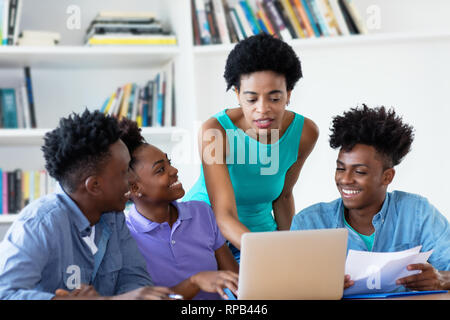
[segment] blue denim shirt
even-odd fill
[[[434,250],[428,261],[436,269],[442,271],[450,271],[450,225],[447,219],[424,197],[399,191],[394,191],[387,194],[381,210],[374,216],[372,222],[375,229],[375,236],[372,251],[377,252],[391,252],[404,250],[422,245],[421,251]],[[342,212],[344,208],[341,198],[331,202],[315,204],[299,212],[293,219],[291,230],[299,230],[333,228],[345,228]],[[368,251],[367,246],[358,234],[348,228],[348,249]]]
[[[124,214],[116,212],[104,213],[95,227],[95,243],[99,249],[94,256],[89,247],[82,238],[90,234],[91,230],[89,222],[75,203],[60,187],[56,192],[33,202],[23,209],[8,231],[0,245],[0,299],[52,299],[56,289],[72,290],[77,283],[92,284],[100,295],[107,296],[120,294],[144,286],[152,285],[152,281],[146,270],[146,263],[138,249],[135,241],[131,236],[126,224]]]

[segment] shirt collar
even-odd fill
[[[386,194],[385,199],[384,201],[381,210],[374,216],[372,222],[373,220],[374,226],[377,221],[381,219],[382,224],[383,223],[385,219],[388,212],[388,210],[390,199],[390,195],[387,191]],[[345,227],[345,224],[343,219],[343,215],[344,205],[341,197],[339,200],[338,210],[336,215],[335,216],[335,225],[337,228],[341,228]]]
[[[77,205],[63,189],[59,183],[58,183],[56,187],[55,192],[66,206],[67,206],[70,212],[69,218],[76,227],[80,233],[82,237],[87,236],[91,233],[90,223],[86,217]]]
[[[142,233],[150,232],[161,225],[160,223],[154,222],[148,219],[140,213],[138,211],[134,203],[130,209],[128,213],[128,219],[136,231]],[[193,218],[189,210],[181,210],[179,203],[173,200],[172,204],[177,208],[178,212],[178,217],[177,221],[187,220]]]

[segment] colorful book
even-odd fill
[[[246,18],[249,23],[251,28],[254,35],[258,34],[262,31],[253,12],[253,11],[247,0],[243,0],[245,1],[239,1],[240,6],[241,6]]]
[[[330,34],[329,30],[318,4],[318,0],[307,0],[309,3],[312,10],[313,15],[315,16],[316,20],[319,25],[323,36],[329,36]]]
[[[8,198],[8,172],[4,171],[2,173],[2,210],[3,214],[7,214],[9,213]]]
[[[268,10],[268,15],[271,16],[276,26],[279,31],[280,37],[284,40],[292,40],[293,37],[292,37],[283,20],[277,8],[276,8],[274,0],[264,0],[264,2]]]
[[[304,38],[306,37],[298,20],[296,17],[295,13],[289,1],[290,0],[281,0],[281,3],[286,14],[297,36],[297,38]]]
[[[339,26],[339,30],[341,31],[341,35],[348,35],[351,33],[350,32],[346,23],[342,12],[339,6],[338,0],[329,0],[329,3],[336,18],[336,20]]]
[[[341,33],[334,14],[328,1],[329,0],[316,0],[317,5],[325,23],[330,36],[337,36],[341,34]]]
[[[308,0],[300,0],[307,15],[309,21],[316,37],[320,37],[322,34],[320,28],[311,8]]]
[[[291,0],[291,2],[293,2],[298,12],[306,30],[307,35],[310,37],[314,37],[315,35],[314,31],[310,22],[307,14],[306,11],[301,2],[301,0]]]
[[[221,43],[226,44],[230,44],[230,37],[229,35],[230,33],[228,29],[224,7],[222,1],[223,0],[212,0],[213,12],[218,29],[220,37]]]
[[[197,17],[198,22],[199,26],[200,37],[202,44],[211,44],[212,42],[210,28],[207,18],[204,2],[203,0],[195,0],[195,5]]]
[[[15,89],[11,88],[0,89],[0,96],[2,107],[2,116],[3,128],[18,128],[17,108],[16,101]]]

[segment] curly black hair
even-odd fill
[[[141,134],[141,129],[135,121],[130,120],[126,118],[124,118],[119,122],[119,126],[121,133],[120,137],[127,147],[131,157],[130,167],[134,167],[136,160],[134,156],[133,158],[133,154],[140,146],[148,144],[147,143],[144,138]]]
[[[46,162],[45,167],[49,174],[61,183],[62,187],[68,192],[74,192],[79,185],[87,176],[91,175],[100,170],[105,161],[109,159],[109,147],[119,140],[120,134],[117,120],[110,116],[106,116],[99,111],[90,112],[86,109],[81,115],[73,113],[67,118],[61,118],[57,128],[47,133],[44,138],[44,144],[41,148]]]
[[[370,108],[363,103],[362,107],[352,108],[341,116],[337,116],[333,118],[330,138],[330,146],[335,149],[342,148],[346,151],[350,151],[356,144],[363,144],[373,146],[386,160],[385,167],[390,168],[399,164],[407,153],[409,152],[414,138],[413,127],[402,122],[402,118],[396,114],[393,108],[388,110],[383,106],[375,108]]]
[[[291,46],[281,40],[274,37],[268,34],[260,33],[260,34],[252,36],[239,42],[232,50],[228,56],[226,63],[224,75],[227,85],[227,91],[234,86],[239,92],[241,76],[259,71],[271,71],[285,76],[287,89],[288,91],[292,90],[297,82],[302,77],[301,62]]]

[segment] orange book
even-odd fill
[[[309,37],[314,37],[315,35],[315,34],[311,26],[311,24],[307,16],[306,12],[301,3],[300,0],[293,0],[298,11],[303,21],[306,28],[307,33]]]
[[[289,0],[281,0],[282,7],[283,7],[296,33],[298,38],[304,38],[306,37],[301,27],[300,23],[297,19],[294,12],[293,8]]]
[[[132,83],[129,83],[124,86],[124,91],[123,98],[119,113],[118,114],[118,119],[120,120],[125,117],[127,117],[129,104],[129,100],[131,92],[132,87]]]

